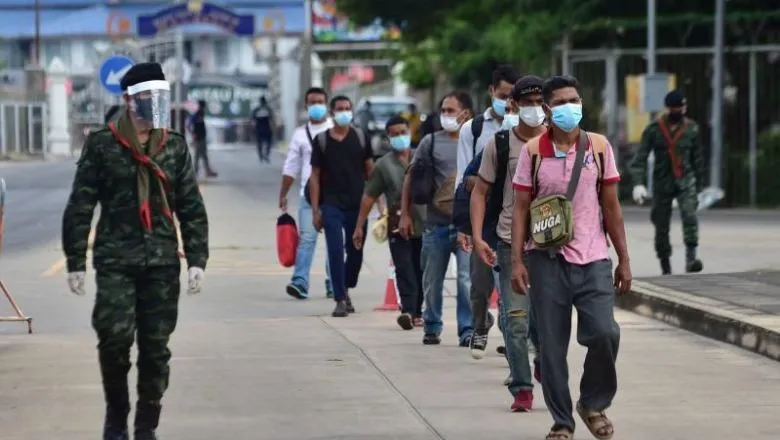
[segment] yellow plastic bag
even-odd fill
[[[372,227],[372,234],[375,240],[379,243],[384,243],[388,238],[388,219],[387,212],[383,212],[382,217],[375,222]]]

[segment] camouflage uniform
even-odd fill
[[[71,193],[63,218],[62,240],[69,273],[86,271],[87,244],[94,208],[98,202],[101,206],[93,250],[93,265],[96,271],[97,294],[92,317],[92,325],[98,336],[99,359],[108,412],[126,425],[129,406],[127,375],[130,368],[130,350],[136,334],[138,341],[138,403],[135,428],[154,430],[157,424],[160,410],[159,402],[168,386],[170,352],[167,345],[170,336],[176,326],[180,288],[180,262],[176,229],[172,219],[172,212],[178,217],[188,266],[205,269],[208,253],[208,220],[185,139],[178,133],[170,132],[153,159],[145,155],[134,158],[130,150],[124,147],[108,127],[90,134],[85,142],[78,164]],[[139,215],[140,206],[136,172],[148,160],[156,162],[167,181],[164,189],[149,193],[149,207],[170,206],[170,210],[151,209],[151,214]],[[167,193],[167,202],[163,201],[162,192]],[[143,412],[148,419],[138,420]]]
[[[665,115],[650,124],[643,132],[641,144],[631,168],[635,183],[644,185],[647,181],[647,159],[650,152],[654,152],[655,162],[653,176],[653,186],[651,220],[655,227],[655,251],[660,260],[668,259],[672,252],[669,235],[673,199],[677,199],[682,221],[683,239],[688,250],[687,261],[695,260],[695,249],[698,244],[698,223],[696,211],[698,206],[698,193],[702,191],[704,183],[703,174],[703,161],[699,139],[699,128],[695,121],[685,117],[673,131]]]

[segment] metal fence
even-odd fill
[[[46,147],[46,136],[48,132],[47,109],[47,104],[42,102],[32,102],[0,101],[0,155],[5,156],[9,154],[22,154],[43,155]]]
[[[780,45],[753,45],[727,48],[725,55],[723,127],[724,136],[723,155],[721,163],[726,205],[739,205],[780,206],[780,182],[776,171],[780,165]],[[586,109],[585,122],[590,129],[597,129],[608,134],[620,151],[622,163],[628,163],[636,145],[627,138],[627,88],[624,83],[626,77],[645,73],[645,51],[641,49],[595,49],[591,50],[570,50],[563,60],[563,71],[568,70],[580,80]],[[712,47],[698,48],[665,48],[657,50],[657,71],[676,75],[676,87],[683,89],[688,101],[688,115],[700,124],[701,138],[708,167],[719,160],[710,156],[712,97]],[[623,191],[632,185],[627,179]]]

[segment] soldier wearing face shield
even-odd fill
[[[170,88],[158,63],[142,63],[132,67],[121,81],[126,105],[103,128],[91,133],[85,142],[77,167],[70,197],[63,216],[62,241],[67,263],[69,287],[74,294],[83,295],[87,248],[94,208],[100,202],[101,208],[93,248],[93,263],[96,273],[97,292],[92,317],[92,325],[97,334],[99,361],[106,404],[103,440],[127,440],[130,407],[127,376],[130,368],[130,350],[136,336],[138,341],[138,395],[134,427],[136,440],[154,440],[161,409],[161,399],[168,386],[170,354],[168,340],[176,325],[178,312],[180,261],[174,213],[178,219],[189,271],[188,294],[199,293],[208,256],[208,220],[185,139],[178,133],[168,130],[170,110]]]

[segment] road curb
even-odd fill
[[[731,344],[780,362],[780,317],[720,301],[657,286],[651,283],[635,281],[631,292],[617,299],[616,305],[621,308],[643,316],[649,317],[697,334],[713,339]]]

